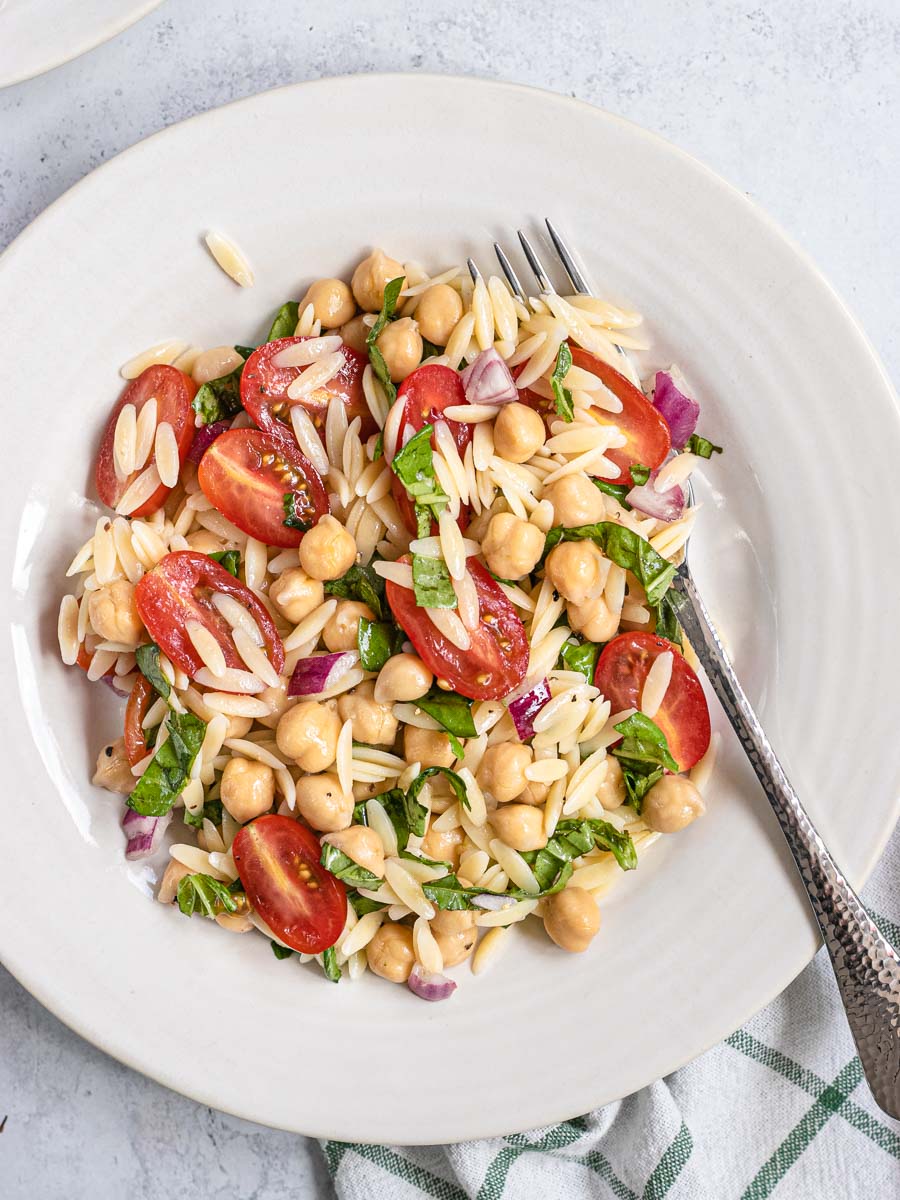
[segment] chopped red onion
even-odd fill
[[[358,653],[350,651],[315,655],[299,660],[294,670],[286,692],[289,697],[318,694],[336,682],[340,677],[354,666],[358,660]]]
[[[686,500],[684,490],[680,485],[675,485],[664,492],[658,492],[654,486],[658,471],[654,471],[644,485],[633,487],[626,496],[626,501],[635,509],[648,516],[667,522],[673,521],[683,516]]]
[[[507,364],[495,348],[492,347],[481,352],[461,374],[467,401],[472,404],[483,404],[501,406],[518,400],[518,393],[515,382]]]
[[[122,698],[128,698],[129,693],[118,687],[116,681],[117,677],[113,674],[105,674],[101,677],[101,681],[105,684],[118,696]]]
[[[155,817],[142,815],[127,807],[122,822],[122,827],[128,839],[125,854],[126,860],[136,860],[150,856],[156,851],[171,820],[171,813]]]
[[[699,403],[686,395],[676,386],[670,374],[663,372],[656,372],[653,405],[664,419],[669,427],[672,445],[677,449],[683,448],[696,427],[700,411]]]
[[[208,425],[202,426],[195,431],[192,443],[187,456],[191,462],[198,464],[206,451],[216,438],[230,429],[232,423],[228,420],[221,420]]]
[[[533,720],[550,700],[551,696],[548,682],[546,678],[537,684],[529,691],[513,700],[508,706],[508,710],[513,719],[519,739],[523,742],[534,736]]]
[[[442,974],[426,972],[417,963],[413,968],[407,981],[408,986],[412,992],[421,998],[428,1001],[439,1001],[449,998],[458,985]]]

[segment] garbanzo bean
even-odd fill
[[[189,534],[186,539],[189,548],[199,553],[208,555],[220,552],[223,548],[220,539],[207,530],[202,529]]]
[[[351,825],[354,803],[352,793],[343,792],[336,774],[329,772],[302,776],[296,783],[296,798],[297,810],[306,822],[316,831],[331,833],[346,829]]]
[[[191,374],[193,379],[198,385],[202,385],[231,373],[244,361],[233,346],[225,345],[207,350],[201,353],[194,362]]]
[[[345,574],[355,562],[357,554],[356,542],[353,537],[331,514],[322,517],[315,526],[304,535],[299,548],[300,565],[310,578],[324,581],[336,579]]]
[[[133,647],[137,646],[144,632],[144,626],[139,615],[135,601],[135,586],[126,580],[116,580],[88,593],[88,612],[94,632],[101,638]]]
[[[543,916],[546,932],[559,947],[570,952],[581,952],[587,949],[600,927],[600,914],[597,904],[588,891],[577,887],[569,887],[560,892],[545,898]]]
[[[430,766],[451,767],[456,759],[447,734],[443,732],[421,729],[407,724],[403,730],[404,755],[408,763],[419,762],[423,768]]]
[[[407,702],[420,698],[427,693],[433,683],[433,674],[416,655],[402,653],[392,657],[384,664],[375,683],[374,698],[381,703]]]
[[[570,628],[582,634],[588,641],[606,642],[616,635],[619,625],[619,616],[611,611],[602,595],[598,595],[582,604],[574,604],[570,602],[566,605],[568,621]]]
[[[384,853],[382,843],[377,833],[371,828],[361,825],[355,825],[343,830],[327,834],[321,841],[330,843],[360,866],[381,878],[384,873]]]
[[[601,593],[607,570],[602,553],[594,543],[589,541],[574,541],[560,543],[548,555],[545,566],[546,574],[556,591],[566,600],[581,606]]]
[[[548,841],[543,828],[543,812],[535,807],[520,803],[509,803],[501,805],[491,814],[490,821],[499,838],[509,846],[518,851],[531,851],[543,848]]]
[[[395,740],[399,721],[393,716],[391,704],[380,704],[374,700],[374,683],[368,680],[338,697],[338,711],[341,722],[352,720],[353,739],[371,745],[390,745]]]
[[[401,983],[406,982],[415,963],[412,928],[395,923],[386,923],[381,926],[366,948],[368,966],[375,974],[389,981]]]
[[[477,940],[477,933],[475,925],[475,913],[464,910],[458,911],[440,910],[430,924],[430,928],[441,951],[445,968],[458,965],[472,954]]]
[[[684,828],[705,812],[705,805],[698,788],[685,777],[676,775],[665,775],[650,789],[644,798],[640,815],[649,829],[662,833],[674,833]]]
[[[441,348],[446,345],[452,331],[462,317],[463,307],[460,295],[449,284],[435,284],[426,289],[421,295],[415,314],[422,336]]]
[[[268,716],[255,718],[264,726],[275,730],[283,714],[299,702],[296,697],[288,697],[286,688],[289,681],[288,676],[280,676],[278,686],[267,686],[258,694],[258,698],[270,706],[271,711]],[[231,737],[243,735],[228,734]]]
[[[518,803],[530,805],[540,805],[545,802],[549,791],[549,784],[533,781],[529,781],[524,789],[516,799]]]
[[[321,635],[327,649],[333,652],[357,649],[359,624],[361,617],[373,622],[376,616],[367,604],[357,601],[340,599],[335,611],[324,627]]]
[[[175,859],[170,859],[162,876],[157,894],[158,901],[165,904],[172,904],[176,898],[178,885],[185,876],[195,873],[190,869]]]
[[[402,265],[384,254],[379,248],[358,264],[352,276],[351,285],[353,294],[359,307],[368,312],[380,312],[383,303],[385,286],[394,279],[405,276]]]
[[[367,339],[371,327],[365,323],[364,316],[360,314],[340,327],[339,333],[344,343],[359,354],[367,355],[368,350]]]
[[[477,780],[482,789],[489,791],[500,804],[506,803],[516,799],[524,790],[528,782],[524,774],[525,767],[531,764],[533,756],[530,747],[510,741],[487,748],[476,773]]]
[[[276,744],[281,752],[294,760],[301,770],[313,773],[323,771],[334,762],[341,722],[336,712],[323,703],[314,701],[307,701],[298,704],[286,711],[280,718],[276,731]]]
[[[416,321],[411,318],[401,318],[388,324],[376,340],[376,344],[383,357],[391,379],[395,383],[401,382],[421,363],[423,344]]]
[[[443,862],[450,862],[454,871],[458,866],[461,849],[465,836],[464,832],[461,827],[449,830],[437,830],[432,826],[428,830],[422,842],[421,850],[426,857]]]
[[[120,737],[103,748],[98,756],[95,773],[92,780],[94,785],[118,794],[129,795],[134,789],[136,783],[124,745],[124,738]]]
[[[518,580],[533,570],[543,552],[545,541],[545,534],[534,525],[510,513],[498,513],[492,517],[482,544],[482,552],[491,571],[496,575],[504,579]]]
[[[583,471],[562,477],[545,489],[542,498],[550,500],[554,510],[554,524],[572,528],[601,521],[606,517],[606,509],[603,495]]]
[[[607,768],[606,773],[598,787],[596,795],[603,808],[609,812],[622,806],[626,799],[626,792],[621,765],[615,756],[610,755],[606,758]]]
[[[224,807],[236,821],[242,824],[268,811],[274,803],[274,771],[266,764],[238,757],[233,757],[226,763],[221,782],[221,799]]]
[[[324,602],[324,591],[321,579],[312,577],[299,567],[293,567],[285,570],[270,586],[268,595],[277,610],[292,624],[297,624]]]
[[[523,463],[530,459],[543,444],[546,436],[544,421],[538,412],[522,403],[515,402],[506,405],[501,408],[494,422],[494,444],[497,454],[508,461],[516,463]]]
[[[227,716],[227,722],[226,739],[236,739],[243,738],[249,731],[252,726],[253,722],[251,718],[232,715]]]
[[[312,284],[298,306],[301,315],[309,304],[313,304],[314,316],[321,324],[322,329],[327,330],[335,329],[350,321],[357,310],[350,287],[339,278],[324,278]]]

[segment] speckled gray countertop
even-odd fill
[[[377,71],[421,71],[481,74],[563,91],[619,113],[675,141],[753,196],[814,257],[860,319],[894,378],[900,381],[900,334],[896,307],[900,228],[900,11],[895,0],[746,0],[634,0],[624,5],[567,0],[551,5],[525,0],[488,16],[484,0],[432,0],[412,6],[402,0],[337,0],[328,5],[265,0],[168,0],[155,13],[110,43],[42,77],[0,92],[0,247],[6,244],[49,203],[94,167],[150,133],[195,113],[275,85],[328,75]],[[332,1194],[317,1146],[293,1135],[270,1131],[196,1105],[119,1065],[66,1029],[0,968],[0,1122],[0,1196],[4,1199],[259,1200]]]

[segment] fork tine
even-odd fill
[[[502,270],[516,297],[523,305],[527,304],[527,298],[524,290],[508,258],[499,243],[495,241],[493,244],[496,255]]]
[[[523,250],[530,267],[537,281],[542,293],[555,293],[555,290],[539,258],[525,234],[520,229],[517,233]]]
[[[468,257],[466,261],[469,272],[473,282],[476,283],[482,277],[478,267],[472,258]]]
[[[578,268],[565,242],[548,218],[544,219],[553,244],[575,291],[580,294],[586,295],[590,294],[590,289]]]

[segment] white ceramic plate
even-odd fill
[[[727,448],[709,467],[704,512],[691,548],[697,574],[760,713],[821,830],[856,884],[869,873],[896,820],[900,757],[895,728],[900,647],[887,612],[897,588],[894,515],[900,508],[900,427],[892,391],[866,339],[816,270],[746,199],[681,152],[627,123],[569,99],[506,85],[435,77],[353,77],[273,91],[170,128],[104,166],[49,209],[5,255],[0,286],[4,413],[1,530],[11,577],[3,598],[1,667],[7,688],[1,816],[5,843],[0,955],[17,977],[65,1022],[121,1060],[202,1102],[278,1127],[343,1139],[427,1143],[492,1135],[567,1117],[641,1088],[721,1039],[786,986],[812,955],[817,939],[773,821],[734,740],[726,734],[705,820],[659,845],[604,906],[604,927],[588,954],[564,956],[537,929],[524,930],[505,960],[484,977],[457,970],[460,986],[450,1003],[429,1005],[376,979],[332,987],[315,971],[275,960],[263,938],[238,938],[150,902],[151,868],[124,865],[119,802],[88,784],[98,745],[120,729],[120,704],[59,662],[54,628],[64,568],[97,516],[88,485],[98,433],[120,386],[116,367],[147,344],[178,335],[202,345],[260,340],[273,310],[317,275],[346,272],[372,242],[440,268],[470,252],[489,268],[491,240],[551,215],[572,240],[600,291],[644,310],[657,364],[682,363],[703,405],[702,431]],[[257,285],[241,291],[213,265],[200,239],[210,227],[233,236],[253,262]]]
[[[0,89],[44,73],[83,54],[117,35],[158,6],[161,0],[0,0]]]

